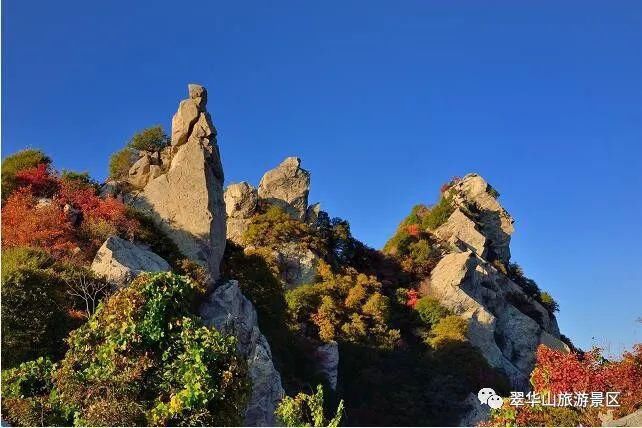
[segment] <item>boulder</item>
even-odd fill
[[[237,281],[228,281],[221,285],[212,292],[201,308],[201,315],[207,325],[212,326],[225,333],[234,335],[238,341],[238,351],[247,361],[252,390],[245,416],[244,426],[274,426],[276,422],[274,413],[279,402],[284,396],[280,375],[274,366],[270,347],[265,337],[259,330],[256,312],[251,302],[242,294]]]
[[[638,410],[628,415],[613,421],[611,413],[607,413],[608,417],[602,418],[602,426],[607,427],[642,427],[642,409],[638,409]]]
[[[187,257],[205,266],[209,271],[210,277],[215,281],[219,276],[219,265],[224,252],[226,235],[225,214],[225,204],[223,198],[223,172],[216,137],[216,131],[202,101],[207,99],[205,89],[200,86],[201,101],[190,98],[182,102],[173,120],[171,162],[165,172],[150,180],[142,191],[132,198],[131,203],[151,216],[159,228],[169,236]],[[194,94],[198,93],[194,84],[190,92]],[[161,159],[168,156],[162,152]]]
[[[308,205],[308,198],[310,182],[310,173],[300,167],[301,162],[299,158],[293,157],[288,157],[279,165],[275,168],[265,173],[260,182],[258,189],[258,197],[270,203],[280,206],[295,218],[302,220],[304,219]]]
[[[149,155],[143,154],[130,168],[128,174],[127,180],[130,184],[136,188],[142,188],[146,185],[149,180],[151,163],[152,161]]]
[[[484,257],[490,259],[497,259],[506,264],[510,261],[510,237],[514,230],[514,220],[497,200],[498,194],[480,175],[472,173],[467,175],[447,190],[444,196],[451,197],[454,204],[463,211],[470,213],[482,234],[488,241],[486,245],[488,253]]]
[[[467,336],[472,345],[478,348],[489,364],[503,372],[509,379],[514,389],[528,390],[530,373],[534,367],[536,349],[541,344],[568,352],[568,348],[560,339],[556,319],[539,304],[525,294],[522,289],[471,250],[447,254],[436,266],[430,276],[426,294],[438,299],[441,304],[456,314],[469,321]]]
[[[331,341],[316,348],[315,354],[318,370],[328,382],[330,386],[333,390],[336,390],[338,374],[339,358],[339,347],[337,341]]]
[[[103,244],[98,251],[91,265],[91,270],[98,275],[103,276],[110,282],[117,285],[123,285],[135,278],[137,275],[143,272],[158,272],[171,271],[170,265],[162,258],[156,254],[140,246],[116,236],[110,236]]]
[[[320,259],[308,246],[295,242],[288,242],[278,246],[274,253],[281,277],[281,281],[286,288],[291,289],[301,285],[313,283],[317,276],[317,268]]]
[[[257,190],[246,182],[242,182],[229,185],[225,191],[224,196],[227,218],[227,238],[236,243],[241,244],[241,239],[250,221],[252,216],[256,214],[258,209],[258,197]]]

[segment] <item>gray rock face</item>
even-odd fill
[[[613,416],[604,418],[603,421],[602,426],[609,427],[638,427],[642,426],[642,409],[637,410],[637,411],[619,419],[615,420],[612,419]]]
[[[490,407],[481,403],[476,395],[472,393],[470,393],[462,404],[467,409],[459,421],[459,426],[466,427],[479,426],[477,425],[488,420],[490,416]]]
[[[499,369],[507,375],[513,387],[522,390],[528,390],[530,374],[534,366],[536,349],[541,343],[556,349],[568,351],[568,347],[559,339],[559,330],[555,318],[537,302],[526,295],[518,286],[488,263],[470,251],[448,254],[440,261],[431,274],[429,286],[425,287],[429,295],[436,298],[451,311],[469,321],[468,338],[472,345],[479,349],[490,365]]]
[[[281,281],[286,288],[290,289],[305,284],[309,284],[313,283],[317,275],[317,267],[320,260],[318,256],[308,247],[295,242],[290,242],[279,246],[275,251],[275,256],[281,276]]]
[[[224,196],[227,218],[227,238],[240,245],[242,236],[245,231],[252,216],[256,214],[258,209],[258,197],[257,190],[246,182],[242,182],[229,185],[226,189]]]
[[[171,271],[170,265],[162,258],[156,254],[133,243],[120,238],[116,236],[110,236],[103,244],[98,251],[91,265],[91,270],[98,275],[106,277],[109,282],[119,285],[124,285],[133,279],[139,274],[143,272],[160,272]]]
[[[319,346],[316,350],[316,355],[315,355],[319,371],[327,380],[333,390],[336,390],[338,374],[339,358],[339,351],[338,342],[332,341]]]
[[[477,224],[472,220],[457,207],[446,222],[434,231],[435,235],[441,239],[462,250],[469,249],[482,257],[486,257],[486,252],[487,239],[478,229]]]
[[[134,206],[149,213],[158,225],[177,245],[186,256],[208,268],[211,278],[215,281],[219,275],[219,267],[225,246],[226,229],[225,218],[225,204],[223,198],[223,172],[216,137],[216,131],[205,108],[206,90],[198,85],[190,85],[191,98],[182,101],[173,119],[171,157],[171,162],[167,171],[150,180],[142,191],[132,201]]]
[[[300,167],[301,159],[294,157],[288,157],[277,167],[265,173],[260,182],[258,189],[258,196],[262,199],[282,207],[294,217],[300,219],[304,219],[308,205],[308,198],[310,182],[310,173]]]
[[[497,200],[497,194],[489,184],[478,174],[468,174],[460,181],[454,185],[446,192],[446,196],[451,196],[454,204],[463,211],[469,213],[478,226],[481,233],[488,240],[483,257],[490,259],[496,258],[506,265],[510,259],[510,236],[514,232],[513,219]],[[481,256],[483,255],[476,251]]]
[[[238,349],[241,355],[247,360],[252,386],[252,392],[245,415],[244,426],[274,426],[276,422],[274,412],[279,402],[284,396],[280,375],[273,364],[270,347],[266,339],[259,330],[256,312],[251,302],[244,297],[240,290],[236,281],[229,281],[219,286],[209,297],[208,301],[201,307],[201,314],[206,324],[228,334],[233,334],[238,340]]]

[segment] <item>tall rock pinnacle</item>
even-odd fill
[[[148,211],[158,225],[177,245],[186,256],[208,268],[210,274],[213,280],[218,279],[220,262],[223,255],[226,240],[225,205],[223,198],[223,172],[216,137],[216,130],[206,109],[207,97],[207,90],[200,85],[189,84],[189,98],[180,102],[178,109],[172,120],[172,133],[171,146],[166,149],[166,155],[172,159],[163,174],[149,181],[134,203],[138,208]]]

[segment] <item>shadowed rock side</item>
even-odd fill
[[[496,199],[497,195],[483,178],[475,174],[469,174],[446,191],[445,196],[451,198],[456,208],[446,222],[435,231],[435,235],[451,244],[451,252],[441,259],[421,288],[426,294],[436,298],[447,308],[469,321],[468,337],[471,343],[479,349],[489,363],[506,374],[515,389],[529,390],[529,377],[535,363],[535,352],[540,343],[555,349],[568,351],[568,347],[559,339],[560,335],[556,319],[549,311],[489,262],[494,260],[506,265],[510,258],[509,241],[513,230],[513,220]]]
[[[249,373],[252,385],[252,391],[245,415],[244,426],[274,426],[276,422],[274,412],[278,403],[284,396],[280,375],[274,366],[270,347],[265,337],[259,330],[257,315],[253,305],[240,291],[237,281],[229,281],[219,286],[209,297],[208,301],[201,307],[201,315],[207,325],[212,326],[223,332],[234,335],[238,341],[238,349],[241,355],[247,360]]]
[[[198,85],[189,85],[190,98],[182,101],[172,121],[172,137],[171,146],[164,151],[166,171],[155,178],[151,178],[142,191],[134,196],[132,202],[136,207],[150,213],[159,227],[172,239],[187,257],[207,267],[213,280],[219,278],[219,265],[224,251],[226,231],[225,218],[225,204],[223,198],[223,183],[224,179],[216,137],[216,130],[206,109],[207,95],[206,89]]]

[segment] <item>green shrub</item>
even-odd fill
[[[169,144],[169,137],[164,132],[161,126],[157,125],[140,131],[134,135],[128,143],[128,147],[137,150],[153,152],[161,150]]]
[[[430,326],[434,326],[443,318],[451,314],[449,310],[443,307],[436,299],[429,297],[422,297],[416,302],[415,309],[418,313],[421,320]]]
[[[279,404],[275,412],[279,421],[280,425],[291,427],[338,427],[342,417],[344,404],[342,399],[339,403],[335,415],[328,421],[324,414],[324,406],[323,389],[321,385],[317,385],[317,393],[311,395],[303,393],[297,394],[294,398],[286,396]]]
[[[196,293],[197,286],[186,278],[169,273],[143,274],[127,287],[120,289],[101,305],[88,322],[69,335],[69,349],[55,375],[55,384],[57,395],[67,411],[75,415],[74,424],[79,425],[135,425],[144,420],[144,425],[241,425],[249,391],[246,362],[236,353],[236,338],[220,334],[217,330],[203,326],[201,319],[190,312]],[[125,413],[115,412],[109,408],[124,408]]]
[[[544,292],[540,292],[539,297],[539,301],[551,314],[555,312],[559,311],[559,306],[558,304],[548,292],[542,291]]]
[[[23,363],[15,368],[2,371],[2,410],[3,418],[13,425],[22,426],[45,426],[68,425],[69,421],[64,417],[61,409],[55,399],[50,396],[53,386],[52,376],[57,366],[47,358],[40,357],[36,360]]]
[[[16,174],[20,171],[29,168],[35,167],[41,164],[45,164],[49,165],[51,163],[51,159],[40,150],[32,149],[26,149],[8,156],[2,161],[1,168],[2,194],[2,200],[4,201],[15,189],[17,185],[16,180]]]
[[[52,269],[53,261],[44,251],[21,247],[2,250],[2,286],[1,290],[2,302],[2,321],[1,325],[2,335],[2,363],[5,368],[13,367],[22,362],[34,359],[41,356],[48,356],[58,359],[65,351],[64,339],[74,325],[67,312],[72,306],[65,292],[64,276]]]
[[[430,208],[429,212],[422,218],[421,224],[424,229],[434,230],[446,222],[455,209],[450,198],[442,196],[438,203]]]
[[[294,242],[313,245],[315,248],[319,246],[318,240],[311,232],[309,227],[301,221],[294,219],[281,208],[275,205],[270,205],[264,213],[254,216],[250,222],[241,239],[246,246],[265,247],[272,247],[283,243]]]
[[[137,159],[136,151],[128,147],[123,148],[123,149],[112,154],[109,161],[109,177],[113,179],[121,179],[127,177],[130,169]]]
[[[63,169],[61,173],[60,179],[65,185],[74,189],[80,189],[93,188],[97,192],[99,191],[100,187],[99,183],[94,180],[90,177],[88,172],[78,172],[70,170]]]
[[[467,320],[455,315],[449,315],[439,320],[432,328],[428,340],[428,344],[434,348],[439,348],[453,342],[461,342],[466,340],[466,334],[468,326]]]

